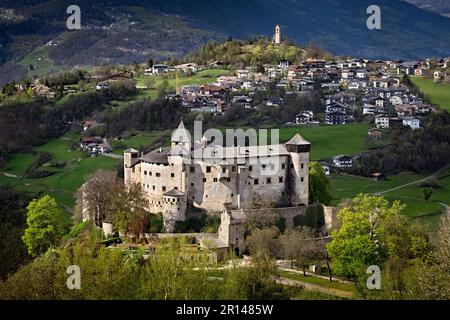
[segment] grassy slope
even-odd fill
[[[405,215],[415,220],[420,221],[427,225],[431,230],[438,226],[443,208],[439,203],[450,205],[450,169],[441,174],[438,180],[439,188],[435,190],[430,202],[426,202],[423,198],[422,189],[419,183],[383,194],[381,195],[392,201],[399,200],[407,206],[404,211]],[[398,175],[389,177],[388,181],[376,182],[369,178],[350,176],[333,176],[330,178],[332,194],[334,199],[332,204],[337,205],[342,199],[351,198],[360,193],[377,193],[392,189],[399,186],[425,178],[425,176],[412,173],[403,173]]]
[[[95,158],[89,158],[83,153],[79,151],[71,151],[69,147],[73,140],[73,135],[70,133],[60,138],[52,141],[42,146],[35,148],[34,151],[47,152],[51,153],[53,157],[51,162],[66,162],[66,166],[62,168],[55,168],[47,166],[44,168],[55,173],[51,176],[39,179],[27,179],[23,177],[27,168],[34,160],[35,156],[31,154],[23,154],[17,155],[10,159],[5,168],[5,172],[16,174],[20,178],[10,178],[3,176],[0,179],[0,184],[9,184],[20,190],[33,193],[42,192],[46,192],[55,197],[59,203],[68,207],[73,208],[74,204],[73,194],[82,184],[87,176],[100,169],[113,169],[118,165],[118,161],[113,159],[103,157]]]
[[[280,128],[280,141],[285,142],[292,138],[297,132],[311,143],[311,160],[320,160],[329,158],[341,154],[353,155],[367,150],[365,143],[365,139],[367,136],[367,132],[371,127],[370,125],[358,123],[342,126],[322,126],[300,127],[296,127]]]
[[[41,46],[35,49],[24,57],[18,63],[27,70],[27,77],[38,76],[42,76],[47,74],[51,71],[54,66],[54,62],[48,57],[49,47]],[[30,70],[28,66],[33,65],[36,67],[36,70]]]
[[[433,80],[421,77],[411,77],[414,84],[419,87],[422,92],[427,96],[428,96],[433,104],[437,105],[443,109],[450,111],[450,84],[445,85],[441,84],[435,84]]]

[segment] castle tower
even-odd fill
[[[135,180],[136,180],[133,174],[134,173],[133,168],[133,167],[139,159],[139,151],[138,151],[134,149],[129,149],[124,151],[124,181],[126,186],[130,186],[136,182]]]
[[[278,24],[275,28],[275,32],[273,41],[274,43],[279,45],[280,43],[281,45],[282,37],[281,32],[281,28]]]
[[[191,143],[191,136],[189,132],[185,127],[183,121],[181,121],[178,128],[172,133],[171,141],[171,145],[172,149],[171,151],[172,155],[181,155],[179,156],[191,154],[190,153],[192,144]]]
[[[290,161],[289,172],[292,184],[291,188],[292,196],[291,200],[293,205],[296,206],[308,205],[309,199],[309,163],[310,143],[298,134],[296,134],[292,139],[285,144],[287,150],[290,154]]]
[[[164,228],[166,232],[173,232],[175,225],[176,221],[186,221],[186,216],[185,216],[187,204],[186,194],[180,191],[174,189],[170,191],[163,194],[163,204],[164,208],[163,212],[164,224]]]
[[[245,249],[245,242],[244,238],[245,230],[245,216],[242,211],[235,211],[231,212],[224,210],[221,216],[221,223],[219,229],[219,238],[225,245],[234,250],[235,254],[242,255]]]

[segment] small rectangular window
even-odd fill
[[[166,191],[166,187],[164,185],[162,188],[163,193],[164,192]]]
[[[249,166],[249,170],[250,172],[253,171],[253,167],[251,166]]]
[[[282,165],[282,170],[285,170],[286,166],[284,162]]]
[[[211,168],[212,167],[208,166],[207,165],[206,170],[207,173],[211,173]]]
[[[214,182],[218,182],[218,179],[216,178],[213,179]]]
[[[175,174],[173,173],[171,173],[171,178],[174,178],[175,176]]]
[[[284,179],[283,177],[279,177],[279,183],[283,183]]]
[[[254,182],[255,185],[258,185],[259,183],[259,179],[255,179]]]
[[[193,166],[190,167],[190,172],[193,173],[195,172],[195,167]]]
[[[271,184],[271,178],[267,178],[266,181],[267,184]]]

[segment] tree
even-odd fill
[[[283,249],[285,257],[286,258],[292,261],[295,261],[297,265],[301,266],[303,271],[304,276],[306,276],[306,266],[312,257],[312,246],[314,237],[314,233],[312,229],[307,227],[302,227],[297,230],[292,230],[287,234],[280,237],[280,239]]]
[[[62,236],[66,230],[66,224],[64,220],[64,216],[57,204],[55,199],[47,195],[38,200],[36,199],[32,200],[27,208],[27,222],[28,226],[22,238],[30,254],[34,256],[37,256],[46,252],[50,248],[57,245]]]
[[[147,210],[148,203],[141,188],[137,183],[127,188],[123,187],[115,196],[113,203],[113,208],[111,212],[111,219],[114,226],[117,230],[123,233],[137,236],[145,231],[145,229],[149,229],[151,215]]]
[[[424,195],[424,200],[428,202],[431,198],[431,196],[432,196],[434,192],[433,188],[424,188],[423,190],[422,188],[423,197]]]
[[[167,79],[164,79],[162,83],[157,87],[157,93],[158,97],[164,97],[167,93],[168,88],[169,90],[169,83]]]
[[[309,173],[309,199],[310,203],[322,203],[326,205],[330,204],[332,197],[330,193],[330,184],[320,163],[315,162],[310,164]]]
[[[353,201],[351,205],[340,210],[338,217],[341,223],[341,227],[331,233],[332,241],[328,244],[327,249],[332,259],[335,270],[340,274],[346,277],[354,278],[363,270],[372,265],[381,265],[386,259],[390,250],[394,250],[390,246],[391,242],[389,242],[390,231],[389,227],[393,220],[400,219],[403,226],[405,222],[401,214],[404,207],[401,203],[397,201],[390,205],[388,201],[382,197],[360,194]]]
[[[147,90],[150,90],[152,88],[152,84],[153,84],[152,80],[149,78],[150,79],[146,79],[145,83]]]
[[[117,173],[100,170],[88,179],[88,180],[80,189],[77,195],[77,202],[76,215],[77,221],[87,217],[99,227],[101,227],[104,219],[111,216],[116,196],[122,188],[122,184],[117,180]]]
[[[267,229],[257,230],[250,235],[247,239],[247,244],[250,252],[253,256],[259,253],[264,253],[269,255],[272,257],[278,257],[282,249],[278,237],[279,232],[277,228],[271,228]]]
[[[326,245],[326,241],[323,237],[321,238],[316,240],[312,242],[311,247],[311,251],[312,257],[313,257],[320,262],[326,264],[328,272],[329,280],[331,283],[333,280],[332,270],[330,264],[331,258],[327,250]]]

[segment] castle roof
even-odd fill
[[[128,149],[123,152],[126,153],[139,153],[139,151],[135,149],[131,148]]]
[[[170,148],[162,148],[151,151],[151,152],[144,155],[141,159],[143,161],[156,164],[168,164],[168,156],[170,152]]]
[[[286,143],[286,145],[307,145],[311,143],[309,142],[303,138],[300,134],[297,133],[291,140]]]
[[[163,194],[163,196],[174,197],[182,197],[186,194],[176,189],[172,189],[172,190],[167,192]]]

